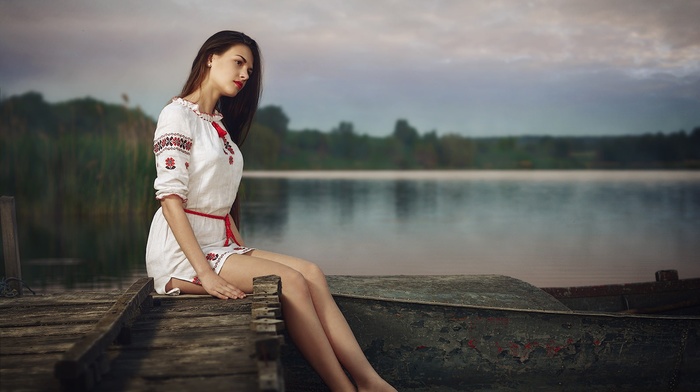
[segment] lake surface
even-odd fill
[[[248,246],[294,255],[317,262],[329,274],[504,274],[541,286],[590,285],[654,280],[654,272],[661,269],[677,269],[682,278],[700,277],[700,172],[657,171],[450,171],[446,172],[248,172],[243,181],[242,233]],[[64,221],[58,224],[36,223],[19,232],[24,279],[35,290],[49,291],[91,288],[125,288],[138,277],[144,276],[143,253],[150,217],[98,217],[94,220]]]

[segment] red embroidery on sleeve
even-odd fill
[[[163,135],[154,141],[153,151],[157,155],[165,150],[178,150],[185,153],[189,154],[192,146],[192,139],[186,136],[179,134],[173,133],[169,133]]]

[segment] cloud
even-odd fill
[[[533,132],[637,132],[695,126],[700,123],[700,99],[697,87],[700,79],[700,2],[682,1],[623,0],[613,2],[602,0],[561,1],[539,0],[461,1],[457,0],[375,1],[306,0],[281,2],[216,0],[196,4],[179,0],[123,1],[119,2],[0,0],[0,86],[3,96],[37,89],[53,101],[86,95],[113,101],[125,93],[154,117],[169,98],[178,93],[197,49],[208,36],[221,29],[238,29],[256,38],[263,51],[266,84],[262,102],[281,105],[291,118],[291,127],[329,129],[342,120],[355,122],[357,130],[378,134],[390,133],[396,118],[406,118],[421,129],[483,134]],[[619,110],[603,110],[611,105]]]

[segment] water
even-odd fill
[[[700,172],[544,172],[463,171],[457,172],[342,172],[248,173],[244,180],[243,234],[247,245],[316,261],[329,274],[505,274],[539,286],[586,285],[654,280],[654,272],[660,269],[677,269],[683,278],[700,277]],[[97,219],[93,222],[63,222],[61,230],[46,224],[20,233],[24,279],[42,290],[124,288],[144,273],[143,254],[150,216],[130,219]],[[41,247],[38,235],[55,236],[47,242],[60,245]],[[72,258],[75,265],[65,265],[52,258]]]

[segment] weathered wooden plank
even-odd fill
[[[50,369],[55,361],[59,359],[62,353],[55,353],[51,354],[35,354],[13,355],[9,355],[0,357],[0,371],[4,371],[10,369],[19,369],[26,370],[31,368],[33,370],[40,370],[52,376]]]
[[[258,387],[259,391],[268,392],[273,392],[284,391],[284,385],[283,368],[281,362],[278,360],[272,360],[268,361],[257,361],[258,367]]]
[[[275,295],[279,296],[281,293],[281,280],[279,276],[273,275],[266,276],[254,277],[253,282],[253,295]]]
[[[149,330],[155,327],[163,331],[175,330],[179,331],[198,330],[202,330],[204,325],[208,329],[218,329],[222,328],[235,329],[247,327],[250,321],[250,314],[229,314],[221,316],[194,317],[188,318],[167,318],[160,319],[150,318],[147,320],[141,320],[135,323],[132,327],[132,331]]]
[[[111,346],[107,353],[114,358],[110,371],[96,387],[95,391],[188,390],[193,384],[197,390],[218,391],[241,390],[257,391],[256,363],[252,355],[254,351],[252,343],[254,334],[249,327],[251,316],[251,299],[224,301],[207,296],[186,295],[177,297],[155,296],[154,301],[158,303],[149,313],[140,315],[131,328],[131,344],[122,346]]]
[[[43,337],[24,337],[2,340],[2,344],[0,344],[0,356],[10,355],[31,354],[54,353],[63,353],[75,344],[81,335],[55,335]]]
[[[19,244],[14,197],[6,196],[0,196],[0,224],[2,227],[2,235],[3,251],[5,262],[5,276],[8,278],[16,278],[8,280],[9,287],[16,293],[16,296],[21,297],[23,293],[21,267],[20,263]]]
[[[53,376],[53,364],[71,347],[92,328],[110,306],[102,301],[93,301],[90,292],[70,295],[31,296],[0,301],[2,315],[12,311],[13,318],[5,317],[0,320],[0,378],[0,390],[14,391],[19,390],[44,391],[58,390],[59,383]],[[69,300],[68,304],[62,303],[61,300]],[[117,296],[109,295],[113,300]],[[101,299],[107,298],[100,294]]]
[[[224,316],[233,313],[249,313],[252,302],[248,299],[236,300],[221,300],[208,297],[200,299],[166,299],[168,300],[160,299],[160,305],[154,308],[147,314],[143,315],[142,319],[182,318],[216,316]]]
[[[46,307],[68,307],[77,304],[105,304],[111,306],[121,293],[89,292],[75,292],[56,294],[47,294],[27,296],[20,298],[7,298],[0,301],[0,310],[25,307],[37,308]]]
[[[12,305],[1,310],[10,309],[14,312],[23,313],[38,314],[48,312],[72,312],[76,309],[80,312],[92,309],[108,309],[118,297],[113,297],[109,300],[101,301],[91,301],[87,300],[79,301],[61,302],[61,298],[48,298],[41,296],[35,297],[25,297],[18,299],[10,299],[6,301],[0,301],[0,303],[9,303]]]
[[[369,295],[375,298],[408,300],[413,301],[518,309],[570,311],[567,307],[549,294],[530,284],[511,277],[499,275],[456,275],[434,276],[407,275],[389,276],[339,276],[327,276],[329,286],[333,294],[344,294],[356,296],[365,296]]]
[[[278,338],[274,336],[265,336],[267,337],[262,337],[255,340],[256,356],[258,361],[272,361],[276,360],[280,358],[280,342]]]
[[[12,318],[0,318],[0,327],[4,328],[11,327],[36,326],[57,326],[75,324],[94,324],[104,315],[108,308],[103,306],[93,307],[85,307],[79,306],[74,308],[57,308],[55,309],[47,308],[43,310],[34,312],[30,310],[21,312],[14,314]]]
[[[0,392],[20,392],[55,391],[59,390],[59,384],[57,380],[51,376],[50,372],[43,374],[25,374],[14,375],[0,370]]]
[[[220,318],[221,317],[226,317],[232,314],[244,314],[249,315],[250,311],[250,306],[243,308],[225,308],[214,311],[204,309],[200,312],[195,308],[190,311],[185,312],[174,309],[155,309],[139,318],[139,319],[144,321],[153,320],[163,320],[163,323],[169,323],[181,320],[186,320],[191,318],[203,320]]]
[[[278,333],[284,330],[284,321],[280,320],[272,319],[257,319],[251,321],[251,330],[258,332],[265,333]]]
[[[257,380],[249,374],[236,375],[213,375],[194,377],[172,377],[163,379],[159,378],[152,379],[139,377],[134,378],[130,377],[114,378],[116,377],[107,377],[97,385],[96,392],[119,392],[128,391],[132,392],[147,391],[205,391],[209,392],[224,391],[257,391]]]
[[[61,354],[56,353],[52,354],[20,355],[6,355],[0,356],[0,391],[53,391],[58,390],[58,384],[51,371],[53,363],[59,358]]]
[[[252,317],[252,304],[256,296],[251,294],[247,299],[223,301],[207,296],[182,296],[178,298],[156,296],[157,305],[149,313],[140,315],[131,328],[131,341],[129,345],[110,346],[105,355],[113,359],[110,371],[96,387],[95,391],[187,390],[194,389],[213,391],[246,390],[259,390],[265,378],[272,387],[263,389],[280,391],[281,365],[268,363],[260,365],[255,357],[253,344],[256,334],[249,328]],[[258,368],[268,369],[277,365],[279,379],[273,380],[268,376],[258,377]],[[284,323],[280,320],[269,319],[263,322],[273,326],[272,331],[279,331]],[[281,315],[278,308],[258,312],[277,317]],[[279,307],[279,294],[267,296]],[[279,291],[274,283],[266,288],[266,292]],[[270,340],[279,345],[279,336],[273,336]]]
[[[69,350],[65,354],[62,360],[58,361],[55,366],[55,374],[64,384],[68,380],[77,380],[85,375],[92,363],[98,360],[104,351],[116,338],[127,321],[138,313],[141,305],[153,290],[153,278],[143,278],[134,283],[116,302],[110,309],[105,317],[98,322],[93,331],[89,333]]]
[[[92,328],[92,324],[71,324],[67,325],[62,325],[58,328],[52,325],[48,325],[34,326],[30,328],[26,327],[3,327],[0,331],[0,339],[5,344],[8,340],[18,338],[41,337],[59,336],[66,335],[71,335],[75,338],[76,335],[81,335],[88,332]]]
[[[544,311],[529,311],[454,305],[450,306],[402,301],[375,300],[346,296],[336,296],[336,300],[368,358],[378,372],[400,390],[408,389],[421,385],[458,390],[478,389],[487,390],[500,388],[506,379],[512,390],[565,390],[578,391],[601,390],[671,390],[669,383],[673,374],[680,374],[677,391],[698,389],[698,319],[687,318],[627,316],[604,314]],[[688,362],[695,366],[692,371],[685,367]]]
[[[133,326],[133,331],[146,330],[154,328],[164,331],[182,331],[187,332],[191,330],[204,330],[211,328],[214,330],[233,330],[242,329],[249,324],[250,319],[250,315],[245,315],[236,314],[227,316],[184,319],[162,319],[168,321],[167,324],[156,319],[151,319],[139,322]],[[212,324],[205,324],[210,322]]]
[[[184,334],[180,333],[163,334],[161,330],[155,336],[149,335],[143,336],[136,334],[132,336],[132,340],[130,344],[122,346],[114,346],[121,350],[137,350],[146,348],[156,350],[166,349],[175,347],[187,352],[201,348],[208,348],[220,346],[242,346],[249,343],[251,336],[229,331],[215,334],[204,331],[197,334],[192,334],[193,339],[182,339]]]
[[[280,392],[285,390],[282,364],[280,358],[280,345],[284,342],[284,338],[279,334],[284,328],[284,322],[281,320],[282,316],[280,298],[282,291],[281,280],[280,276],[267,276],[254,278],[253,301],[251,313],[251,329],[256,331],[255,349],[257,362],[258,376],[258,390],[269,392]]]
[[[244,347],[229,347],[225,346],[209,347],[198,350],[183,351],[176,348],[165,350],[153,350],[149,349],[137,350],[122,350],[118,352],[113,362],[109,377],[129,374],[144,378],[159,378],[228,375],[235,374],[255,372],[255,362],[251,359],[252,347],[250,342]]]
[[[41,377],[52,378],[52,374],[49,370],[52,364],[45,360],[38,363],[38,366],[33,366],[23,363],[21,367],[19,366],[5,367],[0,370],[0,384],[4,384],[5,380],[24,379],[34,377]],[[53,358],[58,358],[61,354],[46,354]]]
[[[209,296],[191,296],[188,298],[164,298],[158,299],[162,308],[167,309],[168,306],[173,307],[179,310],[185,311],[193,307],[211,310],[235,308],[249,306],[250,298],[247,297],[242,299],[226,300],[217,299]]]
[[[272,318],[281,319],[282,315],[281,308],[277,307],[261,307],[252,309],[252,316],[254,319],[265,318]]]

